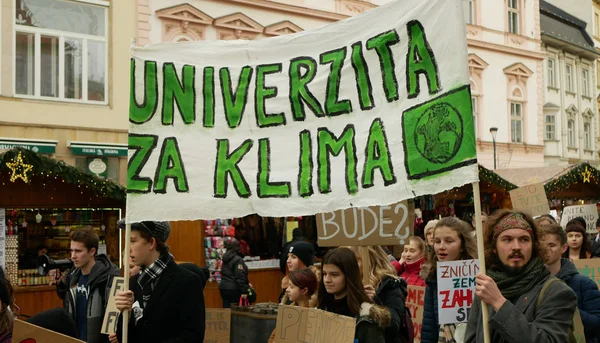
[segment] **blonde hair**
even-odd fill
[[[370,285],[376,289],[386,276],[387,277],[397,279],[398,277],[396,271],[390,262],[388,256],[380,246],[369,246],[365,247],[368,251],[370,266],[369,271],[364,270],[361,262],[361,272],[363,273],[368,272],[368,278]],[[347,247],[352,250],[360,261],[362,261],[361,250],[357,247]]]
[[[436,226],[439,220],[434,220],[436,219],[428,221],[424,229],[424,234],[426,238],[428,236],[426,235],[430,232],[429,231],[433,230]]]
[[[414,242],[422,252],[424,255],[426,251],[426,244],[424,240],[421,237],[417,236],[412,236],[408,238],[409,243],[410,242]]]

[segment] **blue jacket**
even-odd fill
[[[561,258],[561,270],[557,273],[556,277],[564,281],[577,295],[577,307],[579,310],[584,327],[585,335],[587,343],[599,343],[600,331],[600,292],[595,282],[587,277],[579,274],[574,264],[569,259]]]
[[[439,333],[440,329],[438,313],[438,295],[437,278],[430,278],[426,280],[426,288],[424,300],[424,306],[422,326],[421,337],[421,343],[437,343],[439,338]]]

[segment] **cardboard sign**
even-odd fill
[[[357,246],[380,245],[403,245],[406,239],[413,234],[412,206],[406,200],[392,205],[357,208],[351,208],[317,215],[318,244],[323,247],[332,246]]]
[[[550,213],[550,209],[543,184],[537,183],[518,188],[509,192],[512,203],[513,209],[526,212],[533,216],[537,216]]]
[[[12,342],[17,343],[85,343],[83,341],[66,336],[23,321],[17,319],[14,323],[12,338]]]
[[[424,305],[424,299],[425,291],[426,287],[409,285],[408,288],[408,294],[405,302],[406,306],[410,309],[411,317],[413,323],[414,329],[414,343],[420,343],[421,339],[422,326]]]
[[[574,335],[577,343],[586,343],[587,341],[585,337],[585,333],[584,328],[579,310],[580,309],[576,309],[573,319],[574,329]]]
[[[231,315],[231,309],[224,309],[206,308],[205,333],[204,343],[230,343]]]
[[[578,217],[582,217],[586,220],[588,233],[597,233],[596,226],[596,222],[598,218],[598,213],[597,208],[595,204],[591,204],[587,205],[583,205],[569,206],[564,208],[561,217],[561,221],[560,225],[565,229],[567,224],[571,219]]]
[[[356,320],[355,318],[347,317],[320,310],[292,306],[280,305],[278,311],[275,340],[275,343],[315,343],[319,342],[336,343],[354,343]]]
[[[472,259],[448,262],[438,262],[437,269],[438,291],[438,303],[439,323],[443,324],[467,322],[468,317],[475,293],[475,280],[476,276],[479,271],[479,260]]]
[[[119,292],[125,291],[125,277],[114,277],[109,297],[101,330],[101,333],[106,334],[112,334],[116,332],[117,328],[120,311],[117,309],[115,301],[116,293]]]
[[[403,0],[389,2],[360,15],[314,29],[264,40],[208,41],[202,43],[158,44],[131,47],[130,80],[131,85],[128,138],[129,153],[126,210],[128,222],[151,220],[170,221],[240,217],[255,213],[264,217],[303,216],[349,208],[386,205],[428,194],[435,194],[479,180],[465,30],[461,7],[456,0]]]
[[[600,259],[581,259],[579,260],[574,260],[573,262],[578,270],[579,274],[583,275],[593,280],[597,283],[600,289]]]

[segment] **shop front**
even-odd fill
[[[116,226],[117,220],[124,216],[125,200],[125,191],[121,186],[79,171],[63,162],[48,158],[24,147],[0,151],[0,187],[2,194],[0,198],[0,237],[4,234],[4,240],[0,240],[0,263],[4,264],[7,276],[15,288],[16,304],[20,307],[22,315],[30,316],[51,308],[62,306],[62,302],[55,293],[55,286],[49,286],[50,278],[39,273],[37,269],[37,258],[44,253],[54,260],[67,259],[70,255],[70,246],[69,233],[83,227],[91,227],[100,237],[99,253],[104,253],[116,264],[120,263],[120,237]]]

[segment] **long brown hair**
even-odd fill
[[[330,251],[324,256],[321,267],[321,273],[325,264],[331,264],[337,266],[344,276],[346,288],[348,306],[352,314],[356,316],[360,314],[361,305],[366,302],[371,303],[364,290],[360,275],[360,272],[356,255],[348,248],[341,247]],[[329,303],[333,301],[335,295],[327,293],[324,284],[324,280],[321,280],[318,293],[318,308],[326,310]]]
[[[0,318],[0,335],[5,333],[12,332],[13,324],[15,318],[17,314],[16,311],[16,307],[14,303],[13,291],[13,287],[8,278],[4,278],[4,282],[8,296],[9,304],[5,304],[1,301]]]
[[[489,217],[486,223],[486,229],[484,235],[485,259],[486,267],[490,269],[494,269],[498,270],[502,267],[502,263],[499,258],[497,253],[495,252],[497,240],[498,237],[494,238],[494,227],[504,218],[512,214],[520,214],[530,226],[532,229],[532,245],[533,243],[532,259],[536,257],[545,262],[547,258],[546,251],[543,245],[539,242],[540,236],[539,230],[532,217],[525,212],[514,210],[499,210]]]
[[[391,264],[387,255],[381,246],[367,246],[370,269],[366,271],[361,267],[361,274],[368,273],[368,276],[370,285],[377,289],[379,285],[386,277],[397,279],[397,272]],[[355,253],[356,257],[362,261],[361,250],[359,247],[348,247]],[[365,266],[362,263],[361,266]]]
[[[434,239],[437,230],[442,227],[446,227],[455,231],[460,238],[461,242],[461,252],[459,258],[460,260],[477,259],[477,252],[476,241],[472,234],[471,228],[469,224],[455,217],[445,217],[437,222],[434,231]],[[437,256],[434,252],[422,267],[424,279],[436,278],[437,263],[438,261]]]

